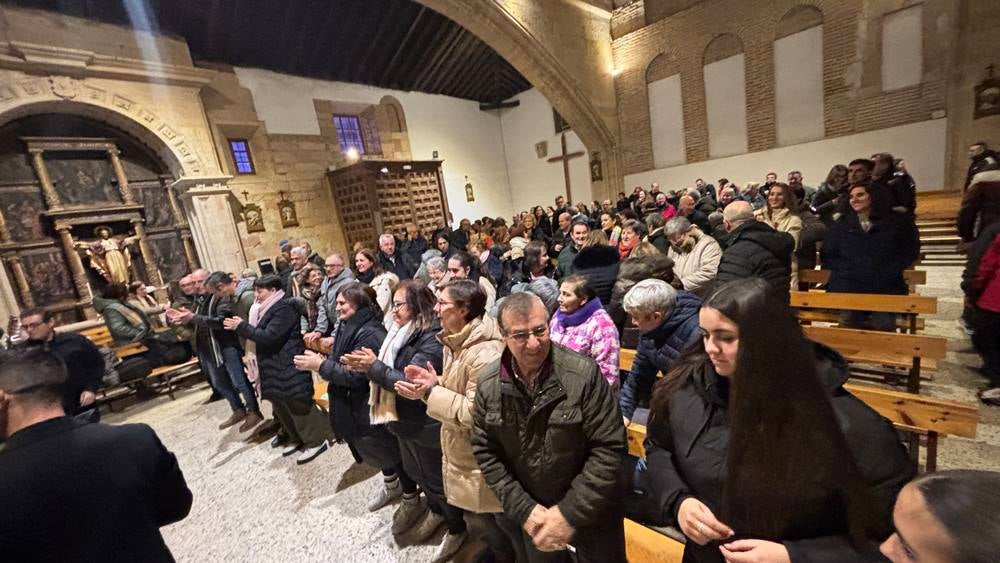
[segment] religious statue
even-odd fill
[[[138,236],[114,238],[112,229],[104,224],[95,228],[94,233],[98,240],[87,243],[76,243],[77,247],[86,250],[90,266],[105,280],[109,283],[119,283],[128,284],[131,280],[131,259],[130,252],[128,247],[138,240]]]
[[[284,198],[284,192],[280,191],[279,192],[280,201],[278,203],[279,212],[283,229],[284,228],[299,226],[297,215],[294,202],[291,201]]]

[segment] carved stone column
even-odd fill
[[[76,249],[71,232],[72,227],[69,225],[57,223],[55,227],[60,236],[69,265],[72,277],[81,301],[85,303],[92,303],[92,295],[90,289],[86,272],[82,261]]]
[[[15,254],[8,257],[7,259],[10,264],[21,300],[25,307],[30,308],[35,307],[35,303],[30,290],[30,285],[27,278],[20,256]]]
[[[165,190],[171,209],[175,224],[176,224],[180,227],[185,227],[188,223],[177,198],[176,193],[172,188],[171,184],[172,178],[169,176],[160,176],[161,187]]]
[[[239,273],[246,268],[246,261],[231,202],[232,194],[225,183],[229,178],[194,179],[183,178],[175,183],[185,207],[194,242],[202,267],[214,271],[221,271]]]
[[[155,261],[155,257],[148,242],[142,219],[134,219],[131,221],[138,239],[138,243],[145,267],[147,278],[152,285],[158,288],[163,285],[163,281]]]
[[[111,162],[114,173],[118,182],[118,187],[125,204],[137,204],[130,190],[124,168],[119,157],[120,151],[116,148],[110,148],[107,152]]]
[[[191,233],[187,230],[181,230],[180,235],[184,248],[185,256],[187,261],[188,267],[190,271],[200,268],[197,254]]]
[[[63,206],[60,198],[47,172],[43,157],[43,149],[29,149],[33,167],[41,185],[44,197],[49,210],[60,210]]]

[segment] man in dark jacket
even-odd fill
[[[646,240],[655,247],[662,253],[666,255],[670,245],[670,241],[664,232],[665,220],[661,213],[651,213],[645,217],[644,221],[649,231]]]
[[[977,174],[965,193],[958,216],[957,225],[959,233],[963,241],[967,243],[978,239],[978,234],[1000,219],[1000,163],[995,163]]]
[[[968,154],[971,161],[967,172],[967,176],[963,190],[963,194],[970,186],[973,179],[978,173],[1000,164],[1000,158],[995,151],[989,149],[985,142],[980,141],[970,145]]]
[[[398,277],[400,281],[411,279],[416,271],[416,267],[410,262],[408,255],[396,251],[396,239],[390,234],[384,234],[379,237],[379,251],[378,258],[380,265],[384,271],[393,273]]]
[[[607,309],[612,299],[613,290],[619,274],[621,264],[618,252],[616,247],[600,244],[594,244],[581,249],[574,259],[573,264],[573,273],[585,276],[590,286]]]
[[[67,375],[62,361],[56,355],[42,349],[31,349],[7,357],[0,365],[0,438],[7,441],[0,455],[0,537],[4,561],[74,561],[85,560],[163,562],[174,561],[158,528],[182,520],[190,511],[192,497],[174,455],[165,448],[151,428],[140,423],[115,426],[79,422],[64,414],[61,404]]]
[[[20,314],[21,325],[28,334],[27,346],[46,348],[63,361],[67,367],[68,376],[64,386],[63,407],[66,414],[72,416],[94,404],[96,399],[96,392],[101,384],[105,369],[104,359],[99,349],[87,338],[74,332],[56,333],[54,320],[51,312],[40,309],[27,309]]]
[[[678,206],[678,215],[687,218],[691,224],[697,225],[705,234],[711,232],[711,226],[708,220],[708,216],[703,212],[696,208],[696,200],[690,195],[685,195],[680,198]]]
[[[648,279],[639,282],[626,293],[623,303],[625,311],[630,315],[641,333],[636,353],[629,376],[623,383],[618,401],[626,424],[630,424],[640,400],[648,398],[659,373],[666,374],[683,351],[701,338],[698,313],[701,306],[701,300],[693,294],[686,291],[678,291],[662,280]]]
[[[411,222],[406,224],[406,237],[400,249],[402,253],[408,257],[411,264],[421,264],[422,254],[428,250],[429,244],[425,237],[421,234],[417,225]]]
[[[550,258],[557,258],[564,248],[572,244],[571,233],[571,227],[573,216],[570,212],[565,211],[557,216],[558,228],[553,232],[552,239],[552,243],[548,252]]]
[[[561,279],[573,274],[575,270],[573,262],[585,243],[590,232],[589,224],[586,218],[582,217],[574,219],[570,228],[570,240],[559,254],[558,259],[557,274],[557,278]]]
[[[568,546],[573,545],[578,562],[610,563],[625,562],[623,519],[619,499],[626,481],[622,463],[627,447],[625,430],[611,389],[594,361],[550,342],[548,331],[549,314],[539,298],[527,292],[508,296],[499,308],[498,319],[506,348],[500,360],[485,368],[479,379],[475,400],[472,447],[487,484],[502,503],[504,513],[496,520],[511,539],[521,562],[569,561]]]
[[[462,219],[459,224],[459,229],[449,233],[450,243],[458,250],[463,251],[467,251],[467,247],[469,242],[469,235],[471,231],[471,222],[467,219]]]
[[[777,231],[768,225],[755,220],[753,214],[751,205],[744,201],[735,201],[724,209],[724,221],[729,235],[726,240],[716,279],[717,284],[737,279],[752,277],[760,277],[767,281],[775,290],[787,295],[790,289],[791,257],[795,244],[791,235]]]
[[[317,252],[313,251],[309,242],[305,241],[301,241],[300,244],[305,251],[307,258],[308,262],[317,266],[317,267],[323,268],[323,257]]]

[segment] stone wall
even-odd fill
[[[640,0],[614,11],[611,23],[615,66],[623,72],[615,81],[621,130],[630,132],[622,138],[626,172],[632,174],[654,169],[653,163],[647,83],[680,73],[687,164],[709,160],[703,65],[715,56],[707,50],[714,39],[727,34],[738,40],[746,57],[745,80],[748,146],[751,153],[776,148],[773,41],[795,30],[795,16],[805,5],[819,11],[822,20],[824,120],[826,138],[884,129],[959,114],[971,114],[971,78],[956,89],[948,78],[961,78],[961,72],[984,67],[989,55],[985,52],[1000,9],[997,3],[968,1],[930,0],[923,2],[923,60],[921,84],[885,92],[881,83],[882,22],[886,15],[917,3],[901,0],[734,0],[672,1]],[[958,140],[967,134],[954,131],[963,118],[950,125],[949,152],[954,152],[974,139]],[[956,179],[965,151],[950,158],[948,178]],[[968,56],[957,66],[959,38],[966,51],[979,53],[975,62]],[[997,126],[977,127],[986,139]]]

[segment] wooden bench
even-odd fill
[[[906,320],[907,333],[916,334],[918,327],[918,316],[922,314],[933,314],[937,312],[937,298],[913,295],[864,294],[858,293],[831,293],[815,291],[791,291],[790,296],[790,305],[798,311],[813,309],[832,311],[863,311],[893,313],[901,316]]]
[[[909,453],[914,464],[918,465],[920,440],[924,438],[927,450],[925,468],[929,473],[936,470],[938,444],[940,437],[953,436],[975,439],[978,425],[978,407],[974,404],[951,401],[864,385],[847,384],[843,387],[891,422],[898,431],[905,435]],[[633,422],[628,428],[627,433],[629,452],[638,457],[644,457],[645,426]],[[620,370],[630,370],[636,351],[623,349],[620,353]]]
[[[940,337],[889,332],[827,327],[803,326],[803,331],[808,338],[826,345],[836,350],[851,362],[903,368],[907,370],[906,388],[910,393],[919,393],[921,368],[936,369],[937,361],[945,359],[948,340]],[[895,377],[895,375],[876,368],[862,368],[854,366],[851,370],[858,373]]]
[[[815,269],[799,270],[797,274],[799,282],[818,285],[828,283],[831,274],[831,270]],[[909,294],[915,294],[918,286],[926,284],[927,276],[927,272],[923,270],[903,270],[903,277],[909,288]]]
[[[141,343],[130,343],[116,346],[110,331],[106,325],[103,324],[82,329],[78,332],[89,339],[97,346],[110,348],[119,360],[121,360],[147,352],[148,348]],[[180,364],[167,365],[154,368],[144,381],[154,381],[158,380],[165,384],[167,393],[171,400],[175,400],[174,389],[174,383],[178,379],[200,373],[200,366],[196,358],[192,358]],[[105,404],[113,411],[112,401],[136,393],[132,386],[138,379],[126,382],[122,382],[117,385],[103,387],[98,391],[101,393],[100,404]]]
[[[664,534],[626,518],[624,524],[626,551],[626,558],[629,563],[681,563],[683,555],[684,544]]]

